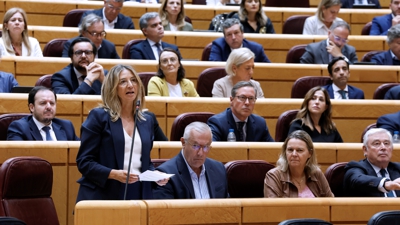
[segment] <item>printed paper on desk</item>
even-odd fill
[[[141,181],[157,181],[162,180],[166,178],[169,178],[175,175],[173,174],[168,174],[160,172],[157,172],[148,170],[143,173],[139,175],[140,182]]]

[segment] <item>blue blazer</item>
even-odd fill
[[[155,60],[156,59],[154,55],[153,51],[149,43],[146,38],[146,40],[142,41],[139,43],[132,46],[131,45],[130,52],[130,58],[133,59],[151,60]],[[171,48],[178,52],[180,57],[182,58],[178,48],[176,45],[170,44],[165,42],[161,42],[162,48]]]
[[[8,126],[7,136],[7,140],[11,140],[15,141],[20,140],[39,141],[43,141],[41,134],[32,117],[32,115],[30,115],[14,121]],[[74,127],[71,121],[67,120],[60,119],[54,118],[52,121],[52,127],[58,141],[79,141],[79,138],[76,136]]]
[[[78,169],[83,176],[77,181],[80,185],[77,197],[77,202],[84,200],[123,200],[125,184],[115,180],[107,179],[112,169],[123,170],[125,145],[124,134],[121,118],[112,123],[110,116],[106,110],[102,108],[96,108],[91,110],[87,118],[82,125],[81,130],[81,143],[76,160]],[[141,160],[142,165],[141,172],[148,170],[154,170],[153,164],[151,163],[150,154],[153,145],[154,135],[153,129],[154,123],[150,114],[144,113],[146,121],[138,121],[137,126],[138,132],[140,136],[142,145]],[[128,185],[127,199],[152,199],[152,191],[151,182],[137,182]]]
[[[379,128],[383,128],[387,130],[393,135],[394,133],[394,131],[400,131],[400,111],[398,111],[398,112],[390,114],[386,114],[382,116],[377,119],[377,127]]]
[[[349,99],[364,99],[364,92],[360,89],[353,86],[348,85],[348,95]],[[323,86],[328,92],[329,94],[331,99],[334,99],[334,96],[332,84],[328,84],[330,85]]]
[[[392,14],[386,14],[388,15],[378,16],[373,18],[372,23],[371,29],[370,31],[370,35],[387,35],[388,31],[388,29],[390,29],[392,25]]]
[[[19,85],[16,79],[15,79],[13,74],[8,73],[0,71],[0,93],[10,93],[14,87]]]
[[[384,99],[391,100],[400,100],[400,86],[395,86],[391,88],[386,92],[386,93],[384,97]]]
[[[355,3],[355,0],[341,0],[342,5],[341,8],[353,8],[353,4]],[[379,0],[368,0],[368,3],[371,4],[375,4],[377,9],[378,7],[380,10],[381,6]]]
[[[229,129],[234,129],[236,137],[240,136],[237,129],[236,123],[233,117],[231,109],[227,107],[227,110],[219,114],[217,114],[209,118],[207,122],[210,127],[212,131],[213,137],[213,141],[227,141],[227,136],[229,132]],[[271,136],[264,118],[259,116],[255,114],[251,114],[248,118],[246,126],[247,127],[246,134],[246,142],[274,142],[274,140]]]
[[[168,183],[164,186],[156,186],[153,192],[154,199],[194,199],[195,195],[193,186],[190,174],[183,156],[180,151],[175,157],[169,160],[157,167],[157,170],[170,174],[176,174],[171,177]],[[228,188],[225,168],[223,164],[213,159],[207,158],[204,163],[206,170],[205,174],[207,181],[210,198],[228,198]]]
[[[55,73],[51,78],[52,88],[56,94],[88,94],[95,95],[93,94],[101,95],[101,82],[97,80],[93,82],[92,86],[90,86],[84,82],[80,86],[76,76],[72,63],[60,71]],[[108,70],[104,70],[104,73],[107,74]]]
[[[377,65],[393,65],[393,60],[392,56],[390,52],[390,50],[388,50],[388,51],[380,53],[375,55],[371,58],[371,62],[377,63],[375,64]]]
[[[345,168],[344,185],[344,192],[346,196],[351,197],[384,197],[384,193],[378,190],[379,184],[383,177],[377,177],[375,171],[367,160],[368,159],[363,159],[358,162],[352,161],[347,164]],[[395,180],[395,179],[400,177],[400,164],[398,163],[389,162],[387,169],[390,176],[391,180]],[[398,189],[396,192],[397,197],[400,197],[400,192]]]
[[[116,50],[115,45],[111,42],[107,40],[103,39],[103,40],[101,44],[101,48],[99,49],[98,50],[97,54],[98,58],[103,58],[120,59],[120,58]],[[72,41],[79,37],[74,37],[76,38],[73,38],[64,43],[63,51],[62,53],[62,57],[69,57],[68,53],[70,45],[71,45]],[[81,37],[83,36],[78,36]]]
[[[217,39],[212,42],[212,46],[209,58],[209,61],[227,61],[228,58],[231,52],[231,50],[230,46],[226,43],[225,38],[222,37]],[[254,63],[255,62],[265,62],[270,63],[270,61],[266,55],[265,54],[263,46],[255,42],[246,40],[247,39],[243,39],[243,47],[249,48],[255,55]]]
[[[120,13],[119,12],[117,22],[114,26],[114,29],[135,29],[134,25],[131,18]],[[93,13],[94,14],[102,18],[103,20],[103,8],[101,8],[99,9],[87,11],[84,13],[83,14],[80,21],[78,27],[81,23],[83,18],[89,14]]]

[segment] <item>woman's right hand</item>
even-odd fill
[[[110,173],[108,178],[116,180],[122,183],[126,183],[127,175],[128,174],[126,170],[118,170],[112,169]],[[139,176],[136,174],[130,174],[129,177],[128,183],[131,184],[136,182],[139,181]]]

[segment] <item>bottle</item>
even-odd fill
[[[399,131],[394,131],[393,139],[393,143],[400,143],[400,140]]]
[[[235,142],[236,140],[236,135],[235,137],[234,129],[229,129],[229,132],[227,137],[227,141],[230,142]]]

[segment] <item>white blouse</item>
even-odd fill
[[[43,57],[43,54],[39,43],[37,39],[32,37],[29,37],[29,41],[31,46],[31,57]],[[13,54],[9,53],[6,49],[2,38],[0,38],[0,51],[1,57],[6,56],[15,56],[14,52]],[[24,43],[22,43],[22,56],[28,56],[28,50]]]

